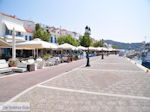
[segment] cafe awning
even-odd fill
[[[0,47],[9,47],[12,46],[8,43],[1,39],[0,40]]]
[[[15,29],[15,31],[22,32],[26,32],[26,31],[23,26],[23,24],[19,24],[7,21],[4,21],[4,23],[9,30],[13,30],[14,27]]]

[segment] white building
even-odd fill
[[[32,38],[35,27],[34,22],[20,19],[15,16],[11,16],[3,13],[0,13],[0,38],[3,39],[8,42],[12,42],[12,32],[13,28],[15,28],[16,34],[16,41],[18,42],[22,41],[31,40]]]
[[[70,31],[68,31],[68,35],[70,35],[75,38],[78,39],[81,35],[78,33]]]
[[[70,35],[74,38],[79,38],[80,36],[80,34],[78,33],[66,30],[67,29],[56,28],[53,26],[51,27],[46,27],[45,29],[51,34],[50,39],[51,44],[52,43],[56,43],[56,41],[59,36],[63,36]]]
[[[14,27],[16,34],[15,40],[16,38],[16,42],[22,42],[27,40],[31,40],[33,36],[33,32],[35,31],[35,26],[34,22],[20,19],[15,16],[8,15],[3,13],[0,13],[0,39],[1,39],[9,43],[13,42],[12,41],[12,32]],[[11,49],[9,48],[5,49],[7,48],[3,49],[5,48],[0,48],[0,57],[10,57],[11,55]]]
[[[22,20],[24,23],[24,27],[26,31],[26,32],[23,33],[24,39],[27,41],[29,41],[33,39],[33,35],[35,31],[35,23],[33,21],[23,20]]]

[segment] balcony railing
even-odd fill
[[[12,36],[12,34],[5,34],[4,36],[8,37],[6,36]],[[16,37],[24,37],[24,35],[16,35]]]

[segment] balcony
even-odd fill
[[[15,37],[16,41],[25,41],[25,39],[23,35],[16,35]],[[8,40],[12,40],[12,35],[7,35],[9,34],[3,36]]]
[[[12,31],[10,30],[6,30],[5,34],[3,35],[5,36],[10,35],[8,36],[12,36]],[[22,37],[24,36],[20,33],[22,32],[16,32],[16,37]]]

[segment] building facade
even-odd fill
[[[13,28],[15,29],[15,33],[16,37],[15,35],[16,42],[22,42],[30,40],[32,40],[34,31],[35,31],[35,26],[34,22],[26,20],[24,20],[20,19],[15,16],[8,15],[4,13],[0,13],[0,39],[1,39],[11,44],[12,42],[12,36]],[[6,57],[4,58],[11,57],[11,48],[0,48],[0,57]]]
[[[78,39],[81,35],[78,33],[66,30],[67,29],[55,28],[54,26],[50,27],[46,26],[48,27],[43,28],[51,34],[50,39],[51,44],[52,43],[56,43],[57,38],[61,36],[71,35],[72,37]]]
[[[13,28],[15,29],[16,37],[16,42],[20,42],[28,40],[31,40],[33,38],[33,34],[35,30],[35,26],[34,22],[26,20],[24,20],[20,19],[15,16],[11,16],[3,13],[0,13],[0,38],[6,41],[11,43],[12,41],[12,34]]]
[[[29,41],[33,39],[33,37],[35,30],[35,23],[32,21],[26,20],[22,20],[24,23],[24,27],[26,31],[26,32],[23,33],[24,39],[27,41]]]

